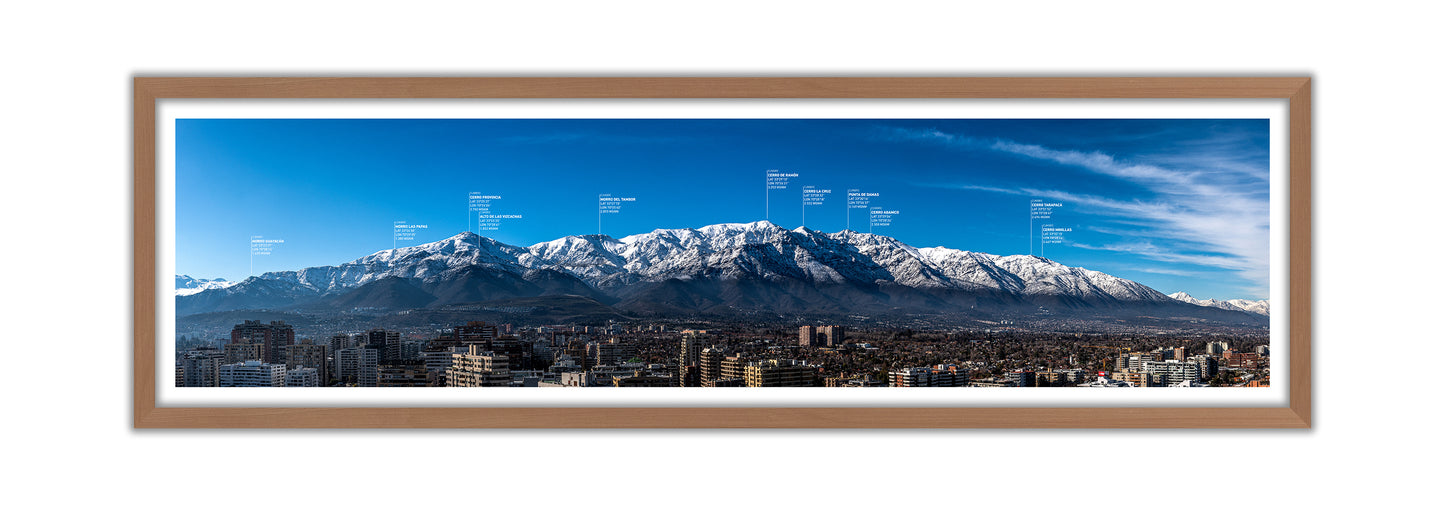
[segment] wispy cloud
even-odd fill
[[[1149,164],[1135,164],[1122,162],[1109,155],[1099,152],[1084,152],[1069,150],[1057,150],[1037,145],[1023,144],[1005,140],[996,140],[991,145],[991,149],[1037,159],[1052,161],[1061,164],[1082,167],[1104,175],[1139,182],[1161,183],[1175,185],[1189,185],[1195,182],[1192,174],[1173,171]]]
[[[1083,243],[1072,243],[1074,247],[1093,250],[1119,252],[1132,254],[1158,261],[1213,267],[1237,271],[1245,271],[1251,268],[1249,260],[1230,255],[1188,253],[1178,252],[1162,247],[1151,241],[1138,241],[1130,243],[1116,243],[1099,246]]]
[[[1205,274],[1199,271],[1158,268],[1134,268],[1135,271],[1147,273],[1186,277],[1195,277],[1203,275]]]
[[[1255,293],[1267,292],[1269,273],[1269,205],[1267,165],[1229,152],[1228,145],[1210,146],[1198,158],[1190,158],[1187,152],[1154,157],[1147,162],[1122,159],[1104,152],[1061,149],[1003,139],[985,139],[929,130],[891,128],[879,134],[884,140],[933,143],[955,148],[993,151],[1074,168],[1111,179],[1128,182],[1145,189],[1138,198],[1130,200],[1042,188],[989,186],[972,184],[939,185],[963,190],[983,191],[1055,200],[1072,204],[1078,212],[1130,223],[1123,228],[1091,227],[1094,231],[1121,237],[1118,242],[1100,245],[1073,244],[1082,248],[1126,253],[1154,261],[1212,267],[1233,271],[1252,285]]]
[[[1106,268],[1110,271],[1147,273],[1183,277],[1196,277],[1208,275],[1209,273],[1203,270],[1176,269],[1172,268],[1110,263],[1105,263],[1096,266],[1102,268]]]

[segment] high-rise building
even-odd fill
[[[287,347],[286,359],[285,363],[288,369],[293,369],[299,367],[314,369],[317,373],[320,384],[325,385],[329,384],[330,375],[327,365],[327,351],[325,346],[313,343],[309,340],[303,340],[300,344],[292,345]]]
[[[798,345],[802,347],[816,347],[819,343],[817,328],[813,326],[801,326],[799,329],[799,334]]]
[[[592,343],[587,345],[588,356],[592,358],[594,364],[603,365],[618,365],[633,357],[635,353],[632,346],[622,344],[615,338],[608,342],[596,343]]]
[[[1229,350],[1229,344],[1223,341],[1207,342],[1206,349],[1206,353],[1212,355],[1222,355],[1225,351]]]
[[[265,354],[265,348],[263,343],[226,343],[222,345],[224,363],[237,363],[255,360],[256,361],[263,361]]]
[[[289,387],[317,387],[321,386],[320,379],[317,369],[306,367],[297,367],[285,369],[284,386]]]
[[[1206,379],[1211,378],[1218,374],[1218,361],[1215,356],[1207,355],[1197,355],[1189,358],[1189,361],[1196,364],[1200,373],[1201,379]]]
[[[482,350],[507,355],[512,366],[525,366],[532,355],[531,344],[500,333],[498,327],[489,325],[482,321],[471,321],[464,325],[456,327],[450,332],[430,341],[427,347],[428,352],[475,345],[482,345]],[[584,344],[583,353],[574,356],[580,358],[586,356]]]
[[[563,349],[563,354],[571,358],[583,371],[590,370],[596,365],[592,356],[588,354],[587,349],[588,342],[583,340],[574,340],[566,343]]]
[[[1129,355],[1122,353],[1116,357],[1113,370],[1115,371],[1124,372],[1129,370]]]
[[[378,349],[367,346],[349,348],[337,351],[336,374],[341,381],[364,387],[377,387],[378,375]]]
[[[401,351],[399,359],[403,361],[420,359],[423,351],[426,347],[426,341],[421,339],[409,338],[403,338],[401,342]]]
[[[716,347],[709,347],[702,350],[699,355],[699,374],[701,386],[708,386],[713,383],[722,378],[722,364],[725,354],[723,350]]]
[[[491,342],[499,337],[500,333],[496,326],[489,325],[482,321],[470,321],[466,325],[455,327],[453,332],[456,340],[463,345],[480,344],[490,346]]]
[[[273,321],[268,324],[262,324],[260,320],[247,320],[242,324],[235,325],[231,333],[231,343],[258,343],[264,345],[263,361],[270,363],[282,363],[285,359],[285,347],[296,343],[293,327],[283,321]]]
[[[514,336],[501,335],[491,341],[490,345],[485,349],[494,353],[507,356],[509,367],[515,369],[519,369],[524,368],[531,364],[532,350],[530,344],[515,338]]]
[[[672,379],[677,386],[692,387],[698,387],[702,386],[701,377],[701,368],[697,363],[692,365],[680,366],[675,373],[677,377]]]
[[[1145,363],[1159,360],[1162,353],[1144,352],[1135,352],[1120,356],[1120,365],[1119,370],[1134,372],[1142,371]]]
[[[218,385],[222,387],[283,387],[286,372],[285,364],[271,364],[253,360],[240,363],[220,365],[218,373]]]
[[[178,364],[179,373],[177,386],[192,387],[214,387],[219,386],[219,367],[224,363],[225,357],[223,351],[212,348],[197,348],[183,353]]]
[[[1152,361],[1145,364],[1144,370],[1157,386],[1173,386],[1186,381],[1198,382],[1201,378],[1198,364],[1194,362],[1171,360],[1165,361]]]
[[[692,387],[701,386],[700,367],[701,352],[710,342],[708,334],[702,332],[686,331],[681,334],[676,373],[674,377],[674,386],[683,387]]]
[[[430,347],[422,352],[421,360],[423,361],[427,370],[437,375],[440,382],[444,383],[446,379],[446,371],[452,366],[452,357],[457,354],[466,353],[470,347],[460,346],[453,346],[444,348]]]
[[[931,367],[915,367],[889,371],[889,385],[895,387],[963,387],[969,385],[970,371],[952,364],[942,364]]]
[[[430,387],[441,386],[441,381],[437,372],[429,369],[424,361],[419,359],[382,364],[378,366],[378,387]]]
[[[1257,369],[1260,365],[1262,361],[1260,356],[1253,352],[1245,353],[1230,350],[1226,350],[1222,356],[1222,362],[1229,367],[1234,368],[1253,369]]]
[[[401,337],[399,331],[390,331],[380,328],[376,328],[368,331],[366,335],[367,343],[378,350],[378,361],[395,361],[400,359],[401,353]]]
[[[540,338],[532,343],[532,356],[538,361],[551,364],[560,352],[552,347],[548,338]]]
[[[801,326],[799,329],[799,334],[798,345],[804,347],[817,347],[822,346],[833,347],[840,346],[846,337],[844,327],[840,326]]]
[[[846,337],[844,326],[825,326],[817,327],[817,332],[821,337],[822,345],[829,347],[836,347],[842,344]]]
[[[328,340],[328,357],[334,359],[337,351],[358,346],[366,343],[359,343],[357,337],[348,334],[340,333],[330,337]]]
[[[818,367],[797,360],[779,359],[770,359],[750,363],[744,369],[744,379],[747,387],[809,387],[816,386]]]
[[[741,379],[745,377],[746,373],[746,368],[749,362],[738,355],[724,357],[720,365],[721,379],[729,379],[734,378]]]
[[[451,387],[505,387],[510,386],[511,378],[506,355],[486,350],[484,345],[474,344],[469,346],[467,352],[453,355],[451,365],[446,372],[447,377],[446,386]]]

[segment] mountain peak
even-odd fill
[[[1062,266],[1062,264],[1041,256],[1030,254],[1026,254],[1022,255],[1012,255],[1001,257],[1003,261],[1024,262],[1032,264],[1043,264],[1049,266]]]
[[[1169,295],[1169,297],[1175,300],[1196,305],[1207,305],[1183,291],[1180,291]]]
[[[528,249],[534,253],[540,250],[557,249],[568,249],[580,247],[602,248],[606,248],[608,244],[614,244],[620,242],[616,239],[606,234],[586,234],[582,235],[571,235],[552,240],[539,243],[533,245]]]
[[[766,230],[784,230],[783,228],[766,220],[744,223],[724,223],[709,225],[696,229],[697,231],[707,235],[715,235],[720,233],[735,232],[768,231]]]
[[[429,243],[397,248],[398,249],[408,249],[415,248],[429,251],[438,249],[444,245],[455,245],[457,250],[476,248],[478,244],[487,245],[494,247],[511,247],[492,238],[469,231],[465,231],[447,238]]]

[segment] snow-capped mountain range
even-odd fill
[[[1137,282],[1028,255],[1003,256],[938,247],[916,248],[888,236],[850,231],[824,233],[803,228],[789,230],[766,221],[677,229],[662,229],[618,239],[603,235],[569,236],[527,247],[513,246],[468,232],[432,243],[379,252],[339,265],[269,273],[227,286],[217,286],[178,296],[178,314],[315,303],[363,300],[386,307],[410,307],[551,294],[586,295],[627,310],[650,311],[674,310],[703,311],[744,308],[792,311],[991,310],[1113,308],[1149,306],[1178,311],[1189,306]],[[387,279],[384,292],[373,286]]]
[[[1192,304],[1201,306],[1248,312],[1263,315],[1269,315],[1270,305],[1269,300],[1258,300],[1234,299],[1222,301],[1213,299],[1208,299],[1200,300],[1195,298],[1184,292],[1177,292],[1168,296],[1173,299]]]
[[[212,279],[198,279],[183,275],[176,275],[176,295],[181,296],[194,294],[205,290],[225,288],[233,285],[237,283],[220,278]]]

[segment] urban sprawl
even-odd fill
[[[1124,333],[1046,331],[1042,330],[927,332],[908,330],[850,329],[840,325],[761,327],[741,324],[673,330],[674,324],[545,325],[524,327],[473,321],[431,333],[382,329],[338,333],[324,338],[297,338],[294,327],[283,321],[248,320],[234,326],[228,338],[182,338],[177,341],[175,387],[1268,387],[1270,366],[1267,330],[1228,335],[1182,332]]]

